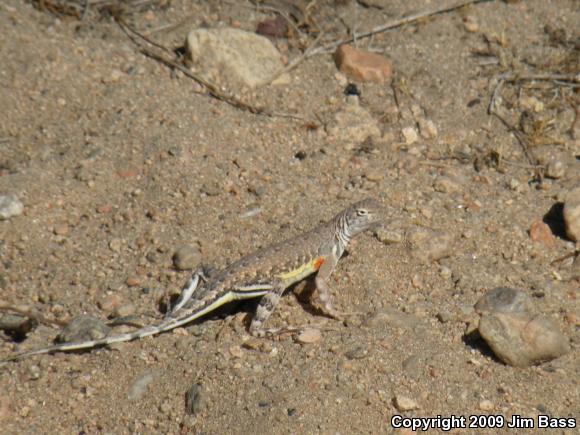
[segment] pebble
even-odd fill
[[[531,225],[529,230],[529,234],[532,241],[542,244],[546,248],[552,249],[556,247],[556,240],[549,226],[545,223],[539,220],[535,220]]]
[[[334,55],[335,63],[339,70],[352,79],[360,81],[371,81],[381,83],[390,81],[393,71],[392,64],[384,57],[378,54],[356,49],[349,45],[342,45],[337,48]]]
[[[433,185],[434,190],[441,193],[454,193],[458,192],[462,190],[461,184],[452,178],[445,176],[441,176],[436,179]]]
[[[492,411],[495,407],[495,405],[489,400],[481,400],[479,404],[479,409],[483,411]]]
[[[282,56],[269,39],[251,32],[233,28],[217,28],[213,29],[199,28],[191,31],[187,37],[187,56],[188,60],[200,74],[211,81],[216,81],[217,77],[234,89],[246,86],[250,88],[254,88],[267,81],[276,73],[283,68]],[[214,76],[219,73],[219,77]]]
[[[406,374],[413,378],[418,378],[421,374],[424,366],[421,362],[421,359],[417,355],[413,355],[403,360],[402,367]]]
[[[120,306],[116,309],[114,311],[114,316],[117,317],[126,317],[135,314],[136,310],[136,309],[135,305],[131,303],[127,303]]]
[[[376,230],[375,235],[379,241],[385,244],[392,244],[401,243],[403,240],[403,235],[399,232],[394,230],[390,230],[386,228],[380,228]]]
[[[351,150],[369,138],[378,140],[381,136],[381,132],[378,121],[365,109],[356,103],[356,98],[353,103],[349,104],[334,115],[334,119],[328,128],[328,135],[326,139],[329,143],[337,142],[346,146]]]
[[[310,344],[319,342],[322,338],[322,334],[319,329],[311,328],[306,328],[296,337],[296,341],[303,344]]]
[[[16,197],[12,195],[0,195],[0,220],[6,220],[12,217],[22,214],[24,209],[23,205],[20,200]]]
[[[400,411],[409,411],[414,410],[419,408],[417,402],[410,398],[406,396],[400,395],[396,395],[393,400],[393,402],[396,408]]]
[[[536,316],[532,316],[528,314],[493,312],[482,316],[480,320],[478,329],[481,336],[500,360],[507,364],[518,367],[526,367],[560,357],[570,351],[568,339],[559,331],[558,326],[551,318]]]
[[[563,215],[567,236],[572,240],[576,242],[580,242],[580,186],[568,193],[563,210]]]
[[[435,124],[432,120],[421,118],[419,118],[418,121],[419,130],[421,135],[424,139],[435,139],[438,135],[438,130]]]
[[[120,306],[122,301],[121,297],[118,294],[112,293],[102,296],[97,302],[98,307],[103,311],[107,313],[111,313],[115,310]]]
[[[406,127],[401,130],[401,132],[404,138],[407,145],[410,145],[417,142],[419,138],[419,136],[417,130],[413,127]]]
[[[18,315],[5,313],[7,314],[0,314],[0,330],[6,331],[20,335],[24,335],[33,329],[34,323],[30,318]]]
[[[72,319],[65,327],[58,336],[57,339],[60,342],[69,342],[91,340],[97,340],[106,337],[111,330],[111,328],[98,319],[86,315],[82,315]]]
[[[546,176],[550,178],[557,179],[564,178],[566,171],[566,165],[562,161],[558,160],[553,160],[548,163],[546,170]]]
[[[183,246],[178,248],[173,255],[172,259],[174,267],[178,270],[191,270],[197,267],[201,260],[201,254],[198,249],[190,246]]]
[[[397,328],[404,329],[414,329],[419,323],[419,319],[412,315],[401,312],[393,308],[386,308],[372,314],[365,322],[366,326],[372,327],[384,324]]]
[[[237,346],[232,346],[229,348],[229,352],[233,357],[238,358],[240,359],[244,357],[244,353],[243,349],[239,346],[235,345]]]
[[[190,415],[194,415],[198,414],[203,411],[206,407],[206,400],[201,385],[196,383],[190,387],[186,393],[186,398],[185,403],[186,413]]]
[[[418,259],[425,262],[436,261],[452,255],[453,239],[451,235],[447,233],[423,228],[416,228],[408,232],[407,239],[412,245],[412,254]]]
[[[117,253],[121,251],[122,243],[121,239],[115,238],[109,241],[109,247],[113,252],[117,252]]]
[[[467,16],[464,18],[464,22],[463,24],[466,31],[470,33],[475,33],[479,30],[479,26],[477,20],[472,16]]]
[[[126,279],[126,285],[130,287],[135,287],[141,285],[141,280],[139,277],[133,276]]]
[[[150,383],[154,381],[157,376],[158,378],[158,373],[153,371],[148,371],[137,376],[131,383],[129,387],[127,396],[129,401],[136,401],[141,399],[146,392],[148,387]]]
[[[534,312],[534,308],[531,298],[525,293],[519,290],[507,287],[498,287],[489,291],[477,301],[474,307],[476,313],[480,314],[496,312],[511,313],[526,313],[530,314]]]

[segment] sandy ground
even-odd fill
[[[200,89],[189,78],[143,56],[112,21],[60,19],[25,2],[5,0],[0,8],[0,194],[18,195],[25,213],[0,223],[0,299],[11,304],[27,304],[50,318],[66,321],[84,312],[107,321],[111,300],[141,316],[145,324],[161,318],[160,303],[184,284],[189,272],[174,270],[171,255],[183,245],[199,249],[204,263],[219,268],[260,247],[293,236],[329,218],[354,200],[375,196],[387,209],[387,229],[399,240],[419,228],[445,235],[450,255],[437,261],[425,260],[405,243],[383,243],[371,232],[359,236],[330,279],[336,308],[367,313],[362,319],[341,323],[318,316],[290,292],[284,297],[269,324],[325,324],[320,341],[304,345],[291,335],[261,340],[250,339],[246,325],[254,307],[249,303],[172,333],[89,352],[35,357],[0,367],[0,423],[3,433],[207,433],[391,433],[393,415],[428,417],[485,415],[498,416],[498,429],[465,428],[452,433],[525,433],[506,428],[511,415],[579,418],[578,281],[571,279],[571,260],[551,262],[574,251],[574,244],[557,232],[554,247],[531,241],[528,230],[579,184],[579,130],[574,125],[577,96],[571,87],[548,81],[506,84],[500,93],[508,121],[525,133],[538,164],[561,161],[565,171],[552,180],[530,166],[516,137],[498,119],[487,114],[495,76],[513,71],[577,73],[579,9],[574,1],[486,2],[380,34],[357,44],[388,55],[395,70],[394,86],[359,82],[360,105],[379,121],[382,140],[349,147],[330,139],[325,128],[345,106],[344,83],[329,54],[312,57],[291,72],[288,85],[270,86],[242,96],[276,111],[300,114],[303,120],[252,114],[191,90]],[[487,291],[498,286],[516,287],[530,294],[538,311],[554,319],[573,348],[565,357],[534,367],[519,370],[499,362],[480,340],[466,339],[465,332],[474,316],[472,306]],[[250,30],[272,14],[255,10],[251,3],[172,1],[168,8],[135,15],[131,23],[145,32],[187,19],[181,27],[151,32],[150,37],[171,48],[181,46],[189,29],[233,25]],[[329,41],[344,37],[349,26],[363,31],[400,16],[432,8],[435,1],[387,2],[384,9],[343,2],[318,1],[311,11]],[[17,342],[4,333],[0,342],[0,356],[50,344],[60,329],[41,324]],[[407,144],[402,132],[417,109],[437,126],[437,136]],[[278,41],[279,48],[290,59],[300,54],[295,39]],[[186,410],[186,393],[198,385],[194,414]],[[400,411],[395,399],[409,398],[417,409]],[[430,249],[424,240],[414,250]]]

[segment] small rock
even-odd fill
[[[424,139],[432,139],[436,138],[438,134],[438,130],[435,124],[432,120],[420,118],[418,121],[419,130],[421,135]]]
[[[554,160],[549,162],[546,168],[546,176],[555,179],[559,179],[565,176],[566,170],[566,166],[562,161],[558,160]]]
[[[106,337],[111,330],[111,328],[98,319],[86,315],[82,315],[72,319],[61,332],[57,338],[57,341],[62,342],[71,342],[102,339],[102,338]]]
[[[374,313],[365,321],[365,325],[371,327],[377,326],[381,324],[385,324],[395,328],[406,329],[414,329],[419,323],[419,319],[412,315],[404,313],[392,308],[386,308]]]
[[[179,270],[191,270],[197,267],[201,260],[201,253],[197,249],[190,246],[182,246],[175,252],[172,259],[175,268]]]
[[[434,190],[438,192],[445,193],[455,193],[461,191],[462,187],[459,182],[449,177],[445,176],[441,176],[436,179],[433,185]]]
[[[473,16],[466,16],[464,19],[464,27],[466,31],[470,33],[474,33],[478,31],[479,30],[479,26],[476,20]]]
[[[268,37],[278,38],[282,38],[286,36],[288,31],[288,23],[286,19],[280,15],[277,15],[275,18],[262,21],[257,26],[256,33]]]
[[[6,220],[14,216],[17,216],[23,213],[24,208],[22,204],[19,199],[14,196],[10,195],[0,195],[0,220]]]
[[[559,330],[557,325],[552,319],[538,316],[534,317],[527,314],[507,313],[497,312],[483,315],[479,323],[479,332],[481,336],[490,347],[496,356],[505,363],[517,367],[525,367],[557,358],[569,352],[570,348],[568,340]]]
[[[132,277],[127,278],[126,283],[127,286],[131,287],[135,287],[141,285],[141,280],[140,278],[135,276],[130,276]]]
[[[512,313],[531,314],[535,311],[530,297],[524,292],[514,289],[506,287],[498,287],[489,291],[477,301],[474,307],[475,311],[479,314],[498,312],[507,313]]]
[[[28,317],[12,314],[5,313],[7,314],[0,314],[0,330],[8,331],[8,332],[17,334],[23,336],[32,330],[36,322]]]
[[[53,230],[53,232],[55,235],[64,236],[69,233],[69,229],[68,225],[64,224],[56,226]]]
[[[419,260],[427,262],[432,261],[436,261],[449,256],[453,253],[453,239],[451,235],[447,233],[423,228],[415,228],[417,229],[410,230],[407,235],[407,240],[411,243],[412,253]]]
[[[554,236],[551,231],[550,227],[545,223],[539,220],[532,222],[529,230],[530,238],[535,242],[541,243],[543,245],[547,248],[551,249],[556,247],[556,241]]]
[[[417,355],[413,355],[403,360],[402,367],[406,374],[413,378],[417,378],[421,375],[423,368],[423,364],[421,364],[421,359]]]
[[[400,395],[396,395],[393,400],[393,402],[396,408],[400,411],[409,411],[414,410],[419,408],[417,402],[410,398],[405,396]]]
[[[580,187],[571,191],[567,196],[563,211],[563,215],[567,236],[572,240],[578,242],[580,241]]]
[[[113,293],[105,295],[98,300],[97,304],[101,310],[107,313],[111,313],[120,306],[122,301],[120,296]]]
[[[151,382],[153,382],[158,375],[157,372],[149,371],[138,375],[131,383],[129,387],[127,396],[129,401],[133,401],[140,400],[146,392],[148,387]]]
[[[346,145],[351,149],[359,145],[369,138],[378,140],[381,136],[381,131],[378,123],[368,111],[357,104],[348,104],[345,108],[335,114],[334,121],[328,128],[328,135],[326,139],[329,142],[337,142],[341,144]]]
[[[206,407],[206,403],[205,396],[203,392],[201,384],[194,384],[186,393],[185,405],[186,409],[186,413],[190,415],[194,415],[198,414],[203,411]]]
[[[238,358],[240,359],[244,357],[244,353],[243,349],[239,346],[232,346],[229,348],[229,352],[233,357]]]
[[[392,65],[387,59],[380,55],[356,49],[348,45],[341,45],[336,50],[334,56],[335,62],[340,71],[354,80],[363,81],[372,81],[382,83],[390,80],[393,72]]]
[[[481,400],[479,404],[479,409],[483,411],[492,411],[495,407],[495,405],[489,400]]]
[[[200,28],[191,31],[187,37],[187,57],[189,62],[202,76],[211,81],[223,81],[236,90],[244,86],[254,88],[267,81],[283,68],[282,56],[268,38],[249,32],[233,28],[226,28],[206,29]]]
[[[130,303],[128,303],[120,306],[114,310],[114,316],[117,317],[127,317],[132,315],[136,312],[136,308],[134,304]]]
[[[407,145],[410,145],[417,142],[419,138],[419,136],[417,130],[413,127],[405,127],[401,131]]]
[[[296,337],[296,341],[303,344],[310,344],[318,342],[322,339],[322,335],[320,330],[312,328],[306,328]]]
[[[109,247],[113,252],[117,252],[117,253],[121,251],[122,243],[121,239],[115,238],[109,241]]]
[[[403,240],[403,235],[399,232],[394,230],[390,230],[386,228],[378,228],[375,233],[376,236],[379,241],[385,244],[392,244],[401,243]]]

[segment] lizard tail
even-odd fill
[[[88,349],[104,346],[116,343],[131,341],[149,336],[158,334],[175,328],[179,326],[177,320],[179,319],[171,319],[171,321],[163,322],[157,325],[147,326],[129,333],[120,334],[95,340],[91,340],[63,343],[43,348],[17,353],[2,360],[2,363],[21,359],[29,356],[52,353]]]

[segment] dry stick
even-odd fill
[[[36,310],[23,306],[12,305],[0,300],[0,311],[8,311],[13,312],[36,321],[39,323],[44,324],[51,326],[66,326],[67,322],[61,321],[54,319],[50,319],[46,317],[42,314]]]
[[[374,28],[365,32],[356,34],[356,40],[358,40],[369,37],[372,35],[379,33],[414,22],[427,17],[449,12],[463,7],[472,4],[483,2],[491,1],[493,0],[466,0],[451,6],[443,7],[430,11],[426,11],[411,15]],[[349,38],[333,42],[323,46],[311,52],[308,57],[322,53],[335,49],[341,45],[353,42],[355,38],[354,36]]]
[[[122,30],[138,47],[142,54],[170,67],[180,70],[183,74],[201,84],[206,88],[210,95],[236,108],[248,111],[251,113],[273,117],[279,117],[304,120],[304,117],[298,115],[276,112],[271,111],[263,107],[253,106],[232,95],[227,95],[219,90],[216,85],[206,80],[181,64],[171,59],[165,57],[149,49],[139,42],[131,33],[132,33],[145,41],[167,52],[172,53],[169,49],[152,41],[148,38],[138,32],[130,26],[120,17],[115,17],[116,20]],[[205,94],[202,92],[193,90],[194,93]]]

